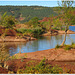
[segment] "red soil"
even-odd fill
[[[46,64],[49,64],[53,66],[56,65],[56,64],[64,70],[64,73],[67,73],[65,72],[70,73],[75,73],[75,49],[72,49],[68,51],[63,50],[65,49],[60,48],[58,49],[52,49],[40,51],[33,52],[29,53],[26,53],[14,54],[19,56],[16,57],[20,57],[19,59],[11,60],[7,61],[7,65],[9,65],[9,69],[7,70],[14,71],[15,74],[17,70],[20,69],[25,69],[26,65],[27,66],[33,65],[32,64],[29,63],[28,65],[27,62],[32,61],[34,61],[33,66],[34,65],[38,64],[45,56],[46,58]],[[27,54],[27,56],[25,60],[24,58],[22,62],[21,60],[23,59],[21,57],[25,57],[25,54]]]
[[[8,64],[9,66],[8,70],[13,71],[15,73],[16,73],[18,69],[25,69],[26,66],[35,65],[37,65],[41,60],[32,59],[28,58],[25,59],[24,58],[22,62],[21,59],[8,60],[10,61],[7,62],[7,66]],[[68,72],[66,73],[73,73],[71,74],[75,73],[75,62],[68,62],[62,61],[64,62],[60,61],[62,62],[56,61],[54,61],[46,60],[46,64],[53,65],[51,66],[57,65],[63,69],[64,73]]]
[[[8,29],[6,33],[6,35],[11,36],[16,36],[16,31],[11,29]],[[5,32],[5,28],[4,27],[0,27],[0,33],[1,35]]]
[[[8,70],[1,67],[0,68],[0,74],[7,74],[8,72]]]
[[[22,60],[21,62],[22,59],[16,59],[7,61],[7,65],[9,66],[8,70],[13,71],[15,73],[16,73],[18,69],[25,69],[26,66],[35,65],[39,63],[40,61],[41,60],[37,60],[28,58],[27,59],[23,59],[23,62]],[[32,62],[34,63],[29,63]]]

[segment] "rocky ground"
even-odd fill
[[[17,55],[18,59],[16,59],[10,60],[6,62],[6,65],[8,65],[8,70],[1,68],[0,69],[1,69],[0,73],[4,73],[2,74],[6,73],[10,73],[8,71],[12,72],[13,70],[13,73],[16,73],[18,69],[23,69],[27,66],[34,65],[38,64],[45,56],[46,60],[46,63],[55,66],[53,65],[57,65],[61,67],[64,71],[65,74],[66,72],[70,74],[72,73],[73,75],[75,72],[75,49],[72,49],[67,51],[62,48],[58,48],[60,49],[51,49],[40,51],[33,52],[29,53],[23,53],[15,54],[14,56],[16,57]],[[23,60],[22,62],[22,57],[25,57]],[[34,62],[31,64],[29,63]]]

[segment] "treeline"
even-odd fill
[[[6,11],[8,16],[9,15],[15,16],[16,20],[17,19],[22,23],[29,21],[30,19],[34,17],[38,17],[39,19],[43,19],[44,17],[48,17],[53,14],[55,16],[57,15],[56,11],[55,13],[53,9],[55,8],[50,7],[36,6],[0,6],[0,14],[3,15]]]

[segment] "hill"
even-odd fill
[[[17,19],[22,23],[23,23],[30,20],[30,19],[34,17],[38,17],[39,19],[40,20],[44,18],[45,17],[50,17],[48,16],[52,15],[56,16],[57,14],[57,13],[53,11],[53,7],[49,7],[37,6],[0,6],[0,15],[3,15],[6,11],[8,16],[9,15],[15,16],[16,20]]]

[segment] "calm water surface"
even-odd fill
[[[9,53],[11,56],[15,54],[20,52],[21,50],[21,53],[25,53],[39,51],[48,49],[55,48],[55,47],[57,44],[61,44],[64,38],[64,35],[57,35],[55,36],[51,36],[41,37],[37,40],[25,42],[8,42],[4,44],[6,44],[6,48],[10,49],[9,50]],[[70,43],[75,42],[75,34],[67,34],[67,38],[66,36],[67,39],[65,44],[72,44]]]

